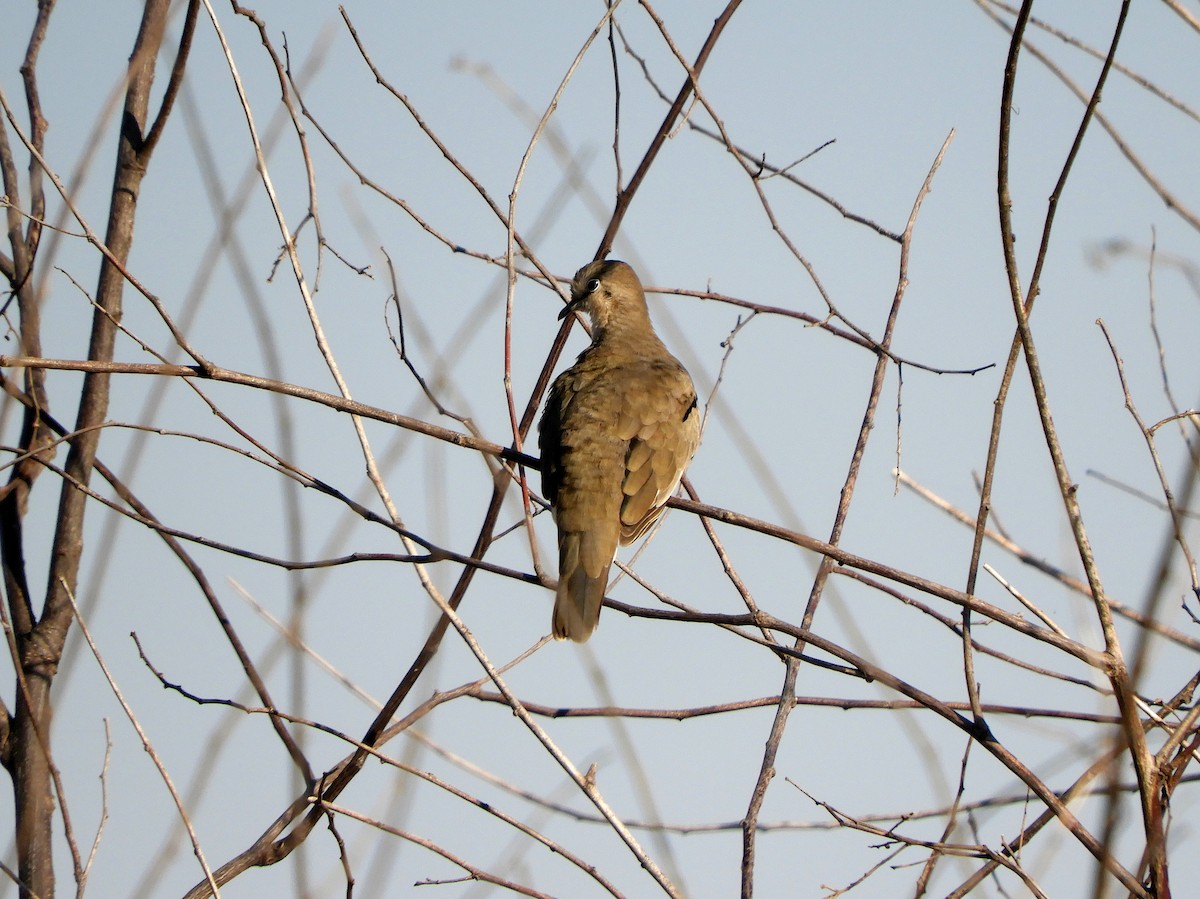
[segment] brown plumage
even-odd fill
[[[661,515],[665,502],[674,492],[699,443],[700,417],[694,385],[685,368],[670,354],[652,328],[641,283],[632,268],[622,261],[598,261],[582,267],[573,278],[571,302],[560,315],[578,310],[587,313],[593,324],[592,342],[571,368],[560,374],[551,387],[539,428],[543,493],[552,506],[558,531],[559,575],[553,618],[554,637],[584,642],[595,629],[616,549],[641,537]]]

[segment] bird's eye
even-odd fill
[[[587,293],[595,293],[599,288],[601,283],[599,278],[592,278],[587,282],[586,287]]]

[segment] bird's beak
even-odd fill
[[[570,314],[578,310],[581,305],[581,300],[573,298],[569,303],[565,304],[557,315],[557,319],[561,320],[565,318]]]

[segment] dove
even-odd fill
[[[642,285],[633,269],[623,261],[593,261],[575,273],[569,302],[558,316],[584,312],[592,322],[592,343],[552,384],[539,427],[543,495],[551,506],[558,533],[559,576],[552,620],[554,638],[585,642],[596,628],[616,549],[642,537],[662,514],[666,501],[673,495],[700,442],[700,415],[695,387],[686,369],[667,349],[653,329]]]

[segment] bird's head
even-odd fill
[[[626,262],[601,260],[590,263],[579,269],[572,281],[571,300],[560,312],[559,319],[577,311],[586,313],[597,331],[603,333],[621,329],[626,325],[645,328],[650,323],[643,288],[634,270]]]

